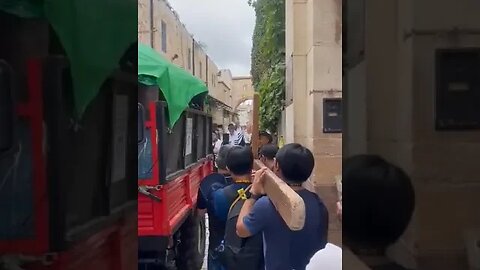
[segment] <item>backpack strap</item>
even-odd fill
[[[251,188],[252,185],[250,185],[245,189],[241,189],[237,190],[238,195],[235,200],[234,200],[230,206],[229,210],[229,214],[230,212],[239,200],[245,200],[247,199],[246,194]]]
[[[223,190],[223,192],[226,198],[229,202],[235,200],[238,195],[237,191],[234,187],[233,185],[227,185]]]

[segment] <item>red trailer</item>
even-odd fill
[[[74,93],[70,63],[62,49],[54,32],[44,19],[24,19],[0,11],[0,53],[0,269],[52,270],[110,270],[137,270],[137,184],[135,172],[136,164],[136,134],[131,132],[136,129],[137,77],[136,71],[129,71],[124,64],[107,79],[80,119],[74,117]],[[133,56],[136,57],[136,44],[133,44]]]
[[[139,141],[139,184],[138,213],[139,257],[139,269],[154,269],[158,267],[176,267],[180,269],[197,270],[201,269],[205,252],[205,241],[206,237],[205,216],[197,216],[196,207],[198,190],[201,180],[213,171],[213,157],[211,153],[211,118],[203,112],[194,110],[187,110],[173,128],[169,129],[166,124],[166,107],[164,102],[149,102],[145,109],[139,104],[139,120],[145,115],[144,125],[146,133],[143,140]],[[184,133],[195,134],[197,136],[190,136]],[[158,140],[149,140],[156,137]]]
[[[67,74],[69,67],[65,58],[50,56],[42,59],[29,59],[26,64],[27,94],[22,101],[15,100],[15,71],[6,61],[2,61],[0,71],[2,95],[0,99],[9,101],[6,107],[12,110],[2,110],[2,145],[0,163],[2,184],[0,191],[1,212],[0,229],[0,259],[7,266],[21,266],[25,269],[116,269],[136,269],[137,236],[136,193],[132,182],[135,166],[127,166],[135,161],[135,150],[127,146],[135,144],[136,135],[127,133],[135,127],[136,75],[122,73],[112,76],[83,118],[80,127],[72,125],[69,113],[71,109],[68,96],[71,89]],[[123,101],[122,110],[118,110],[119,99]],[[116,128],[121,120],[124,124],[120,129]],[[125,154],[119,157],[116,148]],[[119,166],[125,167],[119,172]]]
[[[196,209],[198,191],[201,180],[213,171],[212,138],[212,118],[200,109],[208,90],[203,82],[168,61],[149,47],[139,45],[139,56],[138,73],[143,76],[142,70],[146,68],[150,80],[144,80],[140,77],[138,113],[138,224],[139,246],[139,269],[161,269],[174,267],[180,270],[200,270],[204,260],[206,235],[205,216],[198,216]],[[151,67],[158,67],[153,73]]]

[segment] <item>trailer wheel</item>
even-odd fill
[[[206,240],[206,233],[205,216],[190,215],[180,229],[180,242],[178,246],[176,259],[176,263],[178,270],[201,270],[204,261]]]

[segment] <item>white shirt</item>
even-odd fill
[[[245,143],[250,144],[251,142],[251,137],[252,135],[248,133],[246,133],[244,134],[245,142]]]
[[[243,131],[241,128],[236,128],[238,129],[234,131],[233,134],[229,134],[229,144],[232,145],[239,145],[242,140],[244,136]]]
[[[223,142],[222,140],[217,140],[214,144],[213,152],[216,156],[218,154]]]
[[[311,259],[309,263],[306,268],[306,270],[342,270],[342,249],[339,247],[330,243],[328,243],[325,248],[317,252]]]

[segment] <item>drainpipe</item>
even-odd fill
[[[150,0],[150,34],[151,38],[150,39],[151,46],[154,50],[155,49],[154,46],[154,0]]]
[[[196,68],[195,70],[195,39],[192,39],[192,54],[191,58],[192,56],[191,62],[192,60],[192,66],[193,76],[197,75],[195,73]]]
[[[207,54],[206,57],[205,67],[206,71],[205,76],[206,74],[206,83],[208,89],[209,76],[208,75],[208,61],[209,59]]]
[[[209,88],[208,81],[209,83],[208,68],[208,61],[209,59],[207,54],[206,57],[206,61],[205,65],[206,69],[205,67],[206,71],[206,83],[207,89]],[[204,105],[202,103],[202,111],[204,108],[203,109]],[[208,93],[207,91],[207,95],[208,97]]]

